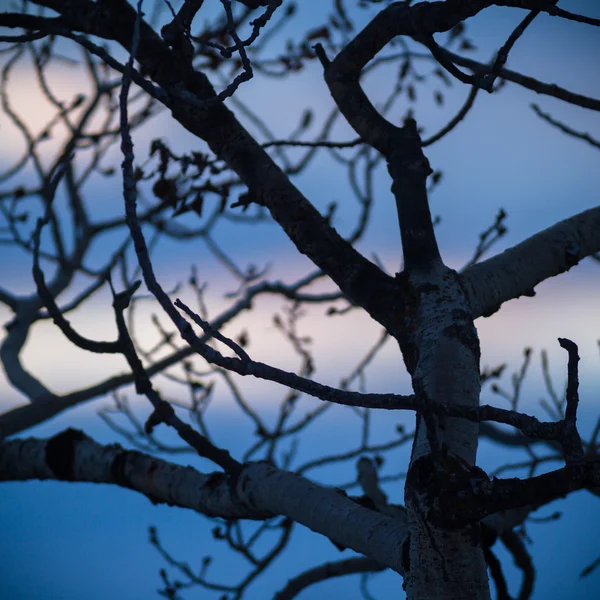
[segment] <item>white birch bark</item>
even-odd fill
[[[79,431],[70,429],[48,440],[29,438],[0,442],[0,481],[50,479],[118,485],[145,495],[153,502],[190,509],[205,515],[233,519],[264,519],[281,514],[329,538],[338,545],[352,549],[399,573],[403,574],[402,547],[406,537],[406,526],[402,512],[392,517],[364,507],[347,497],[344,492],[327,488],[290,472],[281,470],[265,463],[251,463],[245,466],[235,483],[223,473],[202,474],[191,467],[184,467],[134,451],[125,450],[116,444],[103,446]]]

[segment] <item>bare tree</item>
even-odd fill
[[[328,578],[392,570],[400,575],[395,596],[413,599],[490,598],[489,571],[500,599],[511,598],[494,544],[502,542],[523,574],[517,598],[531,597],[535,571],[520,528],[535,510],[576,490],[600,490],[600,464],[597,459],[600,419],[585,441],[578,432],[578,345],[561,337],[569,372],[565,396],[553,389],[547,358],[542,361],[548,392],[548,421],[521,412],[518,400],[532,354],[528,349],[509,394],[499,382],[503,367],[482,370],[476,320],[493,315],[509,299],[534,295],[535,286],[600,252],[600,207],[579,213],[490,258],[482,258],[506,231],[504,210],[482,234],[474,255],[459,273],[445,264],[439,249],[428,197],[442,176],[431,168],[425,150],[458,128],[481,95],[498,93],[506,82],[590,111],[600,111],[600,101],[506,68],[509,53],[539,14],[597,27],[600,21],[561,9],[551,0],[450,0],[427,3],[334,0],[329,12],[278,0],[222,0],[213,7],[201,0],[128,2],[124,0],[18,0],[0,16],[3,50],[1,101],[5,114],[24,139],[23,153],[1,174],[2,243],[31,261],[33,282],[28,292],[0,288],[0,300],[12,313],[0,351],[5,376],[26,402],[0,415],[0,480],[50,479],[113,484],[144,494],[154,502],[190,509],[218,522],[213,534],[246,563],[236,578],[221,582],[210,575],[210,559],[195,571],[162,544],[154,528],[149,537],[171,569],[162,571],[164,597],[179,598],[186,588],[198,587],[223,598],[240,598],[286,549],[297,523],[358,554],[288,575],[289,583],[272,596],[287,600]],[[76,347],[93,354],[113,354],[126,361],[128,371],[58,394],[25,366],[22,354],[38,322],[49,321]],[[317,365],[305,329],[323,307],[332,320],[370,317],[380,332],[336,387],[312,378]],[[291,131],[282,137],[272,131],[273,105],[265,97],[263,111],[252,109],[241,93],[248,81],[287,78],[317,63],[335,106],[326,116],[310,108],[298,115],[278,107]],[[374,206],[374,181],[386,178],[392,187],[401,235],[402,269],[391,275],[377,258],[361,255]],[[102,445],[74,428],[44,440],[14,436],[75,406],[108,395],[115,404],[99,414],[130,446]],[[334,410],[354,412],[360,424],[360,439],[351,449],[300,460],[295,442]],[[465,22],[495,4],[527,13],[489,63],[474,60]],[[250,225],[257,236],[272,222],[313,265],[297,275],[264,250],[264,265],[244,264],[242,249],[228,238]],[[211,399],[224,388],[253,429],[244,453],[221,446],[210,422]],[[306,198],[296,183],[324,159],[336,165],[335,178],[347,181],[358,206],[344,218],[330,197]],[[396,342],[413,387],[405,393],[366,392],[365,375],[384,347],[392,353]],[[243,321],[245,312],[274,296],[280,302],[271,322],[297,358],[258,360],[261,328]],[[37,132],[10,98],[27,63],[53,115]],[[448,88],[458,83],[467,93],[462,105],[437,132],[425,137],[417,100],[434,81],[433,98],[442,112]],[[526,469],[522,478],[492,477],[476,464],[479,437],[523,450],[526,459],[498,470]],[[96,339],[68,320],[110,290],[116,339]],[[197,144],[189,153],[158,137],[135,154],[131,135],[141,135],[159,118],[186,128]],[[186,287],[173,280],[160,258],[165,246],[179,244],[178,268],[195,241],[210,257],[191,267]],[[235,283],[219,315],[209,317],[212,299],[205,277],[208,262],[226,271]],[[415,430],[399,428],[384,439],[372,422],[385,411],[416,413]],[[317,467],[353,463],[354,478],[345,485],[328,485],[311,475]],[[255,401],[245,387],[249,376],[268,382],[269,396],[284,390],[275,411]],[[62,64],[80,70],[85,81],[75,95],[53,90]],[[375,105],[359,83],[384,69],[392,90]],[[158,455],[192,452],[216,467],[215,473],[177,465]],[[535,113],[549,125],[598,147],[600,142],[535,106]],[[511,401],[509,409],[480,403],[484,384]],[[129,385],[152,406],[147,416],[122,393]],[[412,444],[410,457],[383,473],[381,464]],[[403,484],[404,504],[390,503],[386,494]],[[165,425],[178,433],[180,443],[164,442]],[[299,13],[301,17],[287,44],[282,43]],[[117,161],[121,163],[122,185],[114,183]]]

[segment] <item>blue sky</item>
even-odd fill
[[[149,598],[160,584],[157,570],[166,565],[147,541],[147,526],[155,524],[167,548],[196,566],[207,552],[215,556],[212,572],[216,580],[231,566],[229,555],[211,541],[211,524],[189,511],[156,506],[132,492],[95,485],[29,482],[3,484],[0,499],[0,590],[7,599]],[[600,154],[580,140],[570,139],[537,118],[528,105],[533,102],[571,126],[600,138],[599,115],[510,85],[498,95],[480,95],[471,114],[451,135],[426,151],[433,167],[444,171],[444,182],[431,196],[432,211],[442,217],[437,236],[446,262],[457,268],[470,257],[480,231],[490,225],[500,206],[508,213],[508,234],[494,249],[495,253],[562,219],[598,204]],[[522,408],[541,415],[537,401],[545,395],[538,354],[546,347],[557,388],[561,390],[566,372],[566,356],[555,341],[559,335],[578,342],[581,356],[581,425],[584,435],[593,426],[600,386],[598,346],[600,335],[600,266],[586,261],[568,273],[538,286],[536,297],[509,302],[497,315],[477,322],[482,343],[482,366],[509,362],[509,373],[519,368],[523,346],[534,346],[534,360]],[[584,491],[540,511],[540,517],[562,509],[562,520],[528,526],[538,576],[534,599],[598,598],[599,573],[580,581],[577,573],[600,553],[597,498]],[[594,28],[541,15],[513,49],[508,67],[598,98],[597,58],[600,54],[600,35]],[[66,392],[125,369],[122,359],[91,356],[69,346],[49,323],[36,325],[24,354],[26,364],[56,392]],[[253,80],[240,89],[240,97],[266,115],[275,134],[283,136],[294,128],[305,105],[312,105],[321,119],[333,104],[315,63],[290,81]],[[302,324],[307,333],[320,332],[314,344],[318,380],[336,385],[378,335],[378,327],[363,316],[352,316],[349,321],[324,318],[322,310],[312,310]],[[309,265],[274,226],[219,228],[218,239],[233,256],[243,256],[243,262],[273,263],[273,276],[291,280]],[[211,258],[201,241],[178,245],[165,241],[154,259],[164,287],[188,276],[191,259],[199,264],[203,278],[211,280],[210,311],[213,316],[228,304],[221,294],[236,287]],[[369,232],[359,249],[370,257],[374,252],[390,272],[398,269],[401,255],[395,211],[385,168],[379,168],[375,183],[375,205]],[[287,578],[323,560],[334,560],[340,556],[327,541],[299,527],[290,550],[251,589],[249,598],[263,599],[282,587]],[[353,227],[356,203],[332,161],[325,156],[295,182],[319,208],[334,200],[340,201],[339,231]],[[234,335],[247,326],[253,335],[252,356],[288,369],[296,367],[295,358],[269,322],[275,303],[267,300],[257,302],[255,311],[224,332]],[[300,440],[299,460],[335,452],[356,442],[359,424],[349,411],[333,411]],[[476,57],[486,61],[524,15],[521,10],[493,8],[469,22],[470,35],[478,47]],[[70,411],[26,434],[46,437],[69,426],[79,427],[102,443],[121,441],[94,413],[110,401],[103,399]],[[247,446],[250,428],[233,409],[225,393],[212,406],[212,427],[219,442],[238,457]],[[409,392],[409,382],[393,344],[388,344],[368,374],[371,391]],[[181,152],[199,145],[165,113],[134,137],[138,156],[144,157],[152,137],[164,136]],[[436,109],[430,97],[432,89],[426,82],[415,111],[418,121],[432,134],[462,102],[467,92],[456,82],[446,99],[447,110]],[[113,332],[108,294],[102,294],[70,319],[82,332],[104,338]],[[28,256],[12,252],[0,266],[3,287],[23,292],[33,290]],[[120,210],[120,181],[116,178],[95,180],[91,198],[99,213]],[[34,119],[45,116],[30,76],[25,71],[14,87],[15,103]],[[275,385],[241,382],[267,420],[283,391]],[[299,597],[308,600],[336,593],[351,599],[360,597],[354,577],[319,585]],[[486,468],[523,457],[483,442],[478,461]],[[371,590],[378,599],[398,592],[399,580],[390,573],[373,577]],[[352,462],[343,467],[310,473],[324,483],[339,484],[351,479]],[[64,69],[55,76],[61,92],[68,98],[81,86],[78,73]],[[0,153],[0,167],[7,165],[8,152],[19,148],[16,134],[3,120],[0,125],[6,140]],[[563,8],[600,18],[600,7],[595,1],[560,2]],[[24,402],[0,375],[0,409]],[[388,82],[384,72],[366,81],[371,95],[381,94]],[[307,30],[317,3],[304,3],[298,29]],[[408,452],[402,449],[385,468],[402,470]],[[191,455],[173,459],[211,471],[211,467]],[[335,140],[355,137],[346,125],[338,125]],[[388,433],[390,419],[375,419],[382,436]],[[99,257],[111,249],[109,238],[94,250]],[[151,308],[140,312],[142,335],[152,336],[143,329]],[[481,400],[502,405],[502,400],[486,392]],[[401,501],[402,489],[390,488],[391,500]],[[516,577],[510,557],[503,557],[506,570]],[[142,398],[134,400],[140,414],[147,410]],[[115,151],[110,157],[117,169],[121,158]],[[5,322],[10,314],[0,307],[0,316]],[[162,380],[161,389],[178,393]],[[396,420],[411,422],[413,418],[402,415]],[[203,598],[202,592],[185,596]]]

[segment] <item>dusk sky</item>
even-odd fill
[[[164,560],[148,542],[148,527],[154,524],[165,547],[177,558],[198,569],[203,556],[212,554],[211,578],[221,582],[236,566],[224,544],[215,543],[210,533],[214,523],[188,510],[153,505],[142,495],[108,486],[51,482],[25,482],[0,485],[0,598],[21,600],[130,599],[157,597]],[[472,112],[450,135],[425,150],[433,168],[443,171],[442,182],[431,195],[431,211],[442,218],[435,230],[445,263],[458,269],[471,258],[480,232],[490,226],[500,207],[506,211],[508,232],[491,250],[493,255],[566,218],[598,204],[600,184],[600,149],[568,136],[535,116],[531,102],[572,128],[600,139],[599,114],[510,84],[496,94],[480,93]],[[578,344],[580,357],[580,429],[588,437],[598,415],[600,383],[600,264],[588,258],[572,270],[537,287],[535,297],[512,300],[490,318],[477,320],[482,350],[482,367],[508,363],[501,385],[510,390],[510,376],[521,367],[523,347],[533,347],[533,358],[519,408],[547,420],[539,401],[547,395],[541,368],[541,351],[546,349],[556,390],[564,390],[567,357],[556,341],[565,336]],[[534,600],[591,599],[600,596],[600,569],[582,580],[578,573],[600,555],[599,499],[584,490],[534,513],[539,519],[561,510],[561,519],[526,526],[537,575]],[[600,99],[600,30],[540,14],[511,52],[507,68]],[[122,357],[92,355],[72,346],[49,321],[35,325],[23,354],[25,366],[56,393],[67,393],[128,369]],[[316,60],[300,73],[284,80],[257,77],[239,88],[239,98],[263,117],[276,136],[285,137],[295,128],[306,106],[312,106],[318,124],[334,106]],[[356,310],[347,317],[328,318],[322,306],[310,309],[300,325],[303,334],[314,335],[315,380],[337,386],[378,338],[381,327]],[[312,268],[273,223],[252,226],[227,224],[217,229],[217,242],[243,265],[272,266],[268,277],[291,282]],[[189,277],[191,263],[197,264],[201,280],[211,282],[206,298],[211,318],[232,304],[225,294],[236,289],[236,283],[209,253],[201,239],[184,243],[160,242],[153,257],[158,276],[166,290]],[[288,551],[248,589],[247,600],[265,600],[282,588],[290,577],[322,562],[343,557],[326,539],[298,525]],[[395,209],[385,165],[379,166],[374,183],[375,204],[366,236],[357,247],[392,273],[401,268],[401,250]],[[340,205],[336,228],[344,235],[354,227],[359,208],[344,174],[326,153],[293,181],[320,210],[335,199]],[[251,334],[251,356],[290,371],[297,368],[298,360],[271,322],[282,301],[267,297],[223,332],[234,337],[246,328]],[[343,451],[357,444],[360,423],[350,410],[335,409],[298,439],[297,463]],[[113,404],[110,398],[101,398],[66,412],[18,436],[48,437],[69,427],[80,428],[98,442],[128,444],[99,418],[96,412]],[[518,9],[493,8],[468,21],[468,35],[478,49],[468,56],[487,62],[526,13]],[[239,459],[251,443],[252,427],[236,409],[224,387],[212,400],[210,426],[217,442]],[[432,100],[433,82],[429,79],[418,88],[414,114],[426,137],[443,126],[462,104],[469,90],[455,80],[441,109]],[[26,60],[7,91],[25,121],[41,129],[52,114]],[[203,147],[165,111],[133,135],[138,163],[146,159],[151,139],[162,136],[178,154]],[[367,373],[368,391],[410,393],[410,382],[396,345],[389,341]],[[114,339],[116,330],[106,289],[68,317],[80,332],[96,339]],[[95,180],[87,190],[97,218],[122,214],[120,155],[116,145],[103,166],[116,168],[116,177]],[[0,287],[23,294],[35,291],[29,254],[2,246]],[[237,379],[238,384],[267,421],[272,418],[284,391],[279,385]],[[362,598],[356,576],[320,583],[299,596],[300,600],[315,600],[334,594],[352,600]],[[10,166],[25,148],[18,132],[0,112],[0,173]],[[486,471],[527,458],[525,454],[482,441],[477,461]],[[329,9],[329,3],[304,0],[295,27],[286,29],[283,38],[297,38],[320,22],[314,11]],[[70,100],[87,84],[80,71],[65,65],[56,68],[56,93]],[[355,460],[306,474],[325,485],[342,485],[354,478]],[[390,572],[371,577],[368,590],[378,599],[401,597],[401,578]],[[158,306],[147,301],[140,307],[136,322],[140,341],[149,346],[157,338],[149,319]],[[374,415],[374,425],[384,439],[399,422],[412,426],[414,415]],[[25,403],[0,371],[0,413]],[[559,7],[600,19],[600,3],[590,0],[564,0]],[[391,85],[383,70],[364,82],[370,96],[382,101]],[[162,456],[167,460],[191,465],[205,472],[218,469],[191,453]],[[92,259],[109,255],[126,232],[104,237],[92,250]],[[394,453],[384,467],[389,473],[406,470],[410,445]],[[521,577],[508,554],[499,552],[513,594]],[[124,389],[141,420],[149,412],[147,400],[130,388]],[[340,119],[331,139],[352,140],[354,133]],[[155,379],[162,392],[181,395],[182,388],[163,378]],[[402,503],[403,482],[386,488],[392,502]],[[507,408],[506,402],[486,388],[481,401]],[[231,100],[229,105],[253,134],[259,133]],[[157,437],[174,445],[178,440],[161,425]],[[182,598],[213,598],[200,588],[194,588]],[[176,218],[185,226],[196,227],[194,212]],[[405,96],[390,117],[399,121],[406,110]],[[8,322],[12,312],[0,304],[0,323]],[[376,8],[359,12],[361,28]],[[50,160],[57,145],[49,141],[46,157]],[[183,289],[180,297],[193,303],[191,291]],[[0,11],[10,10],[9,0],[0,0]],[[60,299],[65,302],[76,293],[74,289]]]

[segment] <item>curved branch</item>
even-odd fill
[[[33,278],[35,282],[39,296],[54,322],[69,341],[79,348],[96,353],[108,353],[117,354],[122,352],[123,347],[119,340],[110,342],[93,340],[83,336],[76,331],[65,317],[57,305],[51,291],[46,284],[45,277],[41,268],[39,260],[40,248],[40,237],[43,226],[47,223],[48,219],[39,219],[35,230],[33,234]]]
[[[316,567],[310,569],[290,579],[284,588],[274,596],[274,600],[292,600],[305,589],[314,584],[330,579],[346,575],[351,575],[361,573],[368,573],[381,571],[386,568],[370,558],[362,557],[353,557],[348,559],[325,563]]]
[[[16,305],[15,318],[6,325],[7,334],[0,344],[0,362],[9,381],[14,388],[24,394],[31,403],[29,406],[36,409],[44,403],[47,397],[52,396],[52,392],[38,379],[31,374],[22,364],[20,354],[27,339],[30,326],[36,319],[37,313],[41,305],[39,297],[31,297],[26,299],[19,299]],[[1,418],[0,419],[0,432],[2,431]]]
[[[433,144],[438,141],[455,128],[466,116],[473,106],[479,90],[480,88],[472,86],[465,102],[459,111],[442,129],[432,136],[422,142],[422,146],[425,147]]]

